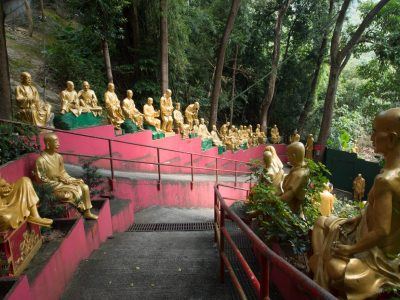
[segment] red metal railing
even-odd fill
[[[157,167],[158,179],[158,187],[160,187],[162,177],[161,174],[161,166],[186,169],[190,169],[191,181],[191,187],[193,187],[194,177],[194,171],[199,170],[208,171],[214,173],[215,171],[215,179],[217,183],[219,174],[224,173],[234,174],[234,182],[236,187],[238,174],[240,175],[249,176],[249,181],[251,186],[250,171],[239,171],[237,166],[242,165],[246,166],[246,162],[203,154],[165,148],[131,142],[123,141],[112,138],[93,136],[87,134],[70,131],[47,127],[35,126],[26,123],[1,119],[0,122],[5,123],[24,126],[29,126],[56,132],[94,139],[107,141],[108,145],[108,156],[89,155],[69,153],[60,153],[64,155],[91,158],[95,158],[99,160],[108,160],[110,165],[111,179],[110,184],[113,189],[113,181],[115,177],[114,162],[123,162],[143,164],[153,165]],[[113,143],[118,143],[126,145],[142,147],[156,150],[157,154],[157,162],[152,162],[131,159],[124,159],[118,158],[113,155]],[[165,151],[183,154],[190,155],[190,165],[181,165],[166,163],[162,163],[160,160],[160,151]],[[215,158],[215,168],[194,166],[193,161],[193,156],[212,159],[213,161]],[[229,162],[234,164],[234,169],[228,169],[218,168],[218,161],[222,161]],[[39,142],[39,136],[37,138]]]
[[[271,265],[283,272],[292,280],[293,284],[298,284],[302,286],[302,293],[309,296],[309,299],[324,299],[331,300],[338,299],[321,287],[274,252],[243,222],[241,218],[230,209],[225,200],[237,200],[235,199],[222,197],[219,187],[244,191],[248,195],[249,190],[220,184],[216,184],[214,188],[214,212],[215,234],[215,239],[218,245],[220,256],[220,280],[224,283],[224,270],[227,269],[234,285],[238,292],[241,299],[247,299],[245,292],[236,275],[225,251],[225,241],[229,244],[244,271],[251,283],[259,299],[270,299],[269,291],[270,277],[270,271]],[[258,279],[229,233],[225,226],[225,220],[227,217],[237,225],[247,237],[257,251],[261,256],[261,280]]]

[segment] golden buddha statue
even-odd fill
[[[359,216],[347,219],[339,218],[334,216],[326,217],[320,217],[315,223],[312,236],[313,255],[310,259],[309,264],[314,274],[314,280],[323,287],[336,292],[339,296],[350,300],[375,298],[384,288],[399,288],[400,282],[400,176],[400,108],[392,108],[377,115],[374,120],[371,138],[375,152],[383,154],[385,162],[380,174],[376,176],[374,183],[368,195],[368,203]]]
[[[173,112],[174,126],[176,131],[181,134],[183,138],[187,138],[189,135],[189,130],[190,132],[189,125],[184,123],[184,118],[181,111],[181,106],[179,102],[178,101],[175,105],[175,108]]]
[[[53,222],[53,220],[45,218],[41,218],[38,212],[37,207],[39,200],[31,181],[28,177],[23,177],[14,183],[12,185],[0,177],[0,231],[5,231],[9,229],[16,229],[20,224],[26,220],[31,223],[33,223],[41,226],[50,227]]]
[[[91,204],[89,187],[84,183],[82,179],[77,179],[69,175],[66,171],[64,167],[63,157],[58,153],[59,145],[59,141],[57,135],[53,133],[49,133],[44,136],[45,149],[36,160],[35,174],[37,178],[41,183],[53,188],[54,195],[62,202],[69,203],[75,206],[80,210],[83,211],[83,216],[87,219],[91,219],[95,220],[99,217],[91,213],[92,204]]]
[[[126,94],[126,98],[122,101],[122,110],[126,118],[130,119],[141,129],[143,129],[143,116],[144,116],[136,107],[133,98],[133,91],[131,90],[127,90]]]
[[[314,143],[314,139],[312,134],[309,134],[307,138],[306,147],[306,153],[305,157],[308,159],[313,159],[313,153]]]
[[[27,123],[32,124],[39,126],[45,126],[50,125],[51,119],[53,115],[51,112],[51,105],[41,100],[37,89],[32,85],[32,81],[31,76],[28,72],[22,72],[21,75],[21,84],[17,86],[15,91],[17,106],[18,106],[17,119]]]
[[[299,136],[298,132],[296,128],[293,133],[290,137],[289,141],[291,142],[289,143],[299,142],[300,140],[300,134]]]
[[[120,104],[120,102],[115,92],[115,87],[113,83],[109,83],[107,87],[107,90],[104,95],[104,99],[107,112],[107,116],[109,121],[116,129],[120,129],[121,124],[124,123],[125,118],[122,111]]]
[[[202,140],[212,139],[210,138],[212,138],[210,133],[207,128],[204,118],[201,118],[200,120],[200,124],[198,126],[198,136],[202,138]]]
[[[267,146],[263,154],[264,167],[267,169],[267,174],[270,176],[271,182],[275,187],[277,192],[279,193],[283,192],[281,187],[284,177],[283,163],[282,163],[273,146]]]
[[[172,91],[169,89],[167,89],[164,94],[160,99],[161,118],[162,120],[162,130],[165,132],[173,132],[173,119],[172,114],[174,109],[173,106],[172,97],[171,99]]]
[[[74,114],[77,118],[82,112],[89,112],[90,110],[85,106],[84,102],[79,99],[77,93],[74,88],[74,83],[71,81],[67,81],[66,85],[67,85],[66,89],[64,90],[60,93],[61,107],[61,114],[66,114],[64,113],[70,112]]]
[[[353,199],[357,201],[362,201],[364,197],[365,189],[365,180],[362,176],[362,174],[358,174],[358,175],[353,181],[353,193],[354,197]]]
[[[155,127],[157,131],[160,131],[161,121],[158,119],[156,118],[160,116],[160,111],[155,111],[153,105],[153,100],[152,98],[148,98],[146,103],[143,108],[144,118],[145,124],[147,124]]]
[[[274,124],[274,125],[271,129],[271,142],[274,144],[279,144],[281,140],[281,137],[279,133],[279,130],[276,124]]]
[[[91,88],[90,90],[90,85],[87,81],[83,81],[82,85],[82,89],[78,93],[78,97],[81,101],[81,105],[85,106],[88,110],[92,112],[94,116],[100,116],[102,113],[102,107],[98,105],[98,101],[97,97],[95,93]]]
[[[222,139],[224,139],[226,135],[227,136],[228,135],[229,127],[230,125],[229,122],[225,124],[223,124],[220,128],[220,134]],[[229,126],[227,125],[229,124]]]
[[[261,125],[259,124],[257,124],[256,131],[257,136],[258,140],[259,145],[260,144],[262,144],[266,143],[266,136],[265,131],[264,133],[261,129]]]
[[[330,183],[326,183],[325,186],[324,190],[320,193],[320,203],[319,212],[320,212],[322,216],[326,216],[326,217],[330,216],[333,209],[334,202],[336,197],[332,194],[333,190],[333,185]]]
[[[213,125],[212,128],[212,130],[210,134],[211,134],[211,138],[213,142],[213,145],[216,146],[223,146],[223,143],[220,138],[218,133],[216,125]]]
[[[284,179],[282,186],[283,192],[280,197],[283,201],[287,202],[293,213],[297,214],[302,215],[302,205],[305,199],[306,187],[308,183],[310,173],[308,168],[304,160],[305,154],[305,149],[304,145],[300,142],[294,142],[287,147],[287,153],[288,159],[292,167],[288,175]]]
[[[254,133],[252,127],[252,125],[249,125],[248,130],[247,128],[248,144],[250,146],[255,146],[257,145],[257,141],[255,145],[254,141],[255,143],[254,137]]]
[[[196,135],[198,136],[199,134],[199,128],[200,126],[199,119],[194,119],[194,122],[192,132]]]
[[[187,125],[188,123],[191,131],[193,128],[195,118],[196,119],[198,119],[199,103],[197,101],[192,104],[188,105],[186,109],[185,110],[185,116],[187,121]]]

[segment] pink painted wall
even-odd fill
[[[26,275],[21,275],[12,288],[7,294],[4,299],[7,300],[29,300],[33,299],[31,293],[27,277]]]

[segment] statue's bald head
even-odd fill
[[[30,84],[31,82],[31,77],[30,73],[26,72],[22,72],[20,75],[21,81],[23,84]]]
[[[378,114],[375,118],[374,122],[375,129],[379,129],[381,131],[390,132],[394,132],[398,134],[400,134],[400,108],[392,108]]]
[[[265,168],[269,168],[271,166],[273,158],[273,154],[269,151],[264,151],[263,155],[263,159],[265,167]]]
[[[59,147],[59,143],[57,135],[54,133],[48,133],[44,135],[44,139],[45,149],[48,151],[57,151]]]
[[[305,154],[305,148],[302,142],[292,142],[287,148],[287,155],[290,163],[294,166],[302,164],[304,160]]]

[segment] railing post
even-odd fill
[[[269,281],[270,273],[269,275],[270,269],[270,265],[269,261],[265,256],[261,256],[262,274],[261,281],[261,285],[259,299],[263,300],[268,299],[266,300],[270,299],[269,296]]]
[[[191,189],[193,189],[194,179],[193,163],[193,155],[194,154],[190,153],[190,158],[191,174],[191,185],[190,183]]]
[[[223,229],[225,226],[225,212],[223,207],[221,205],[220,207],[220,224],[219,229],[220,243],[219,247],[220,257],[220,282],[223,283],[224,283],[225,266],[223,258],[225,238],[224,239]]]
[[[216,156],[215,161],[215,171],[216,179],[216,183],[218,183],[218,159]]]
[[[235,176],[235,180],[234,185],[236,188],[237,184],[237,163],[235,160],[235,169],[234,167],[235,171],[234,174]]]
[[[218,226],[217,211],[217,194],[214,186],[214,242],[217,243],[217,230]]]
[[[161,180],[161,174],[160,157],[160,150],[161,149],[157,148],[157,164],[158,174],[158,178],[157,189],[160,190]]]
[[[109,154],[110,166],[111,175],[110,186],[111,191],[115,190],[114,189],[114,174],[113,157],[112,144],[112,140],[110,139],[108,139]]]

